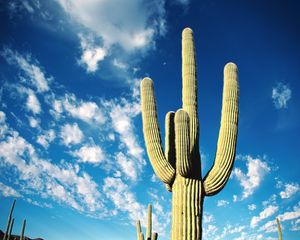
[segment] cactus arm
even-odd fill
[[[10,240],[12,231],[14,224],[14,220],[16,219],[13,218],[11,223],[8,235],[7,240]]]
[[[14,198],[13,204],[12,204],[8,218],[6,229],[3,239],[3,240],[7,240],[8,234],[10,227],[12,216],[16,201]]]
[[[236,65],[232,63],[227,63],[224,68],[224,77],[223,98],[222,109],[221,124],[220,129],[215,160],[213,166],[207,174],[204,179],[204,190],[206,196],[211,196],[217,193],[222,190],[226,183],[230,175],[232,168],[235,156],[235,152],[237,139],[238,117],[238,93],[239,91],[238,86],[237,69]]]
[[[21,235],[20,240],[25,240],[24,235],[26,224],[26,220],[23,221],[23,222]]]
[[[141,234],[142,230],[141,232],[141,226],[140,221],[139,219],[136,223],[137,235],[137,240],[141,240]]]
[[[151,240],[152,228],[152,206],[150,203],[148,206],[148,220],[147,225],[146,236],[146,240]]]
[[[152,235],[152,239],[150,240],[157,240],[158,236],[158,235],[155,231]]]
[[[183,82],[182,91],[182,95],[183,109],[188,113],[190,120],[190,149],[192,156],[193,161],[199,161],[199,142],[198,144],[199,134],[198,116],[197,109],[197,79],[196,68],[195,51],[194,46],[193,33],[190,28],[185,28],[182,33],[182,78]]]
[[[144,137],[148,155],[152,166],[156,174],[164,183],[171,184],[175,176],[175,170],[165,157],[162,147],[160,134],[157,116],[156,106],[154,94],[153,83],[150,78],[144,78],[141,83],[141,96],[142,114]]]
[[[176,154],[175,153],[175,132],[174,119],[175,113],[171,111],[167,113],[165,119],[165,156],[167,160],[173,167],[175,169]]]
[[[189,117],[187,113],[183,109],[180,109],[176,112],[175,117],[175,134],[176,156],[176,170],[181,176],[186,177],[187,177],[191,169],[190,151],[189,126]]]
[[[278,239],[281,240],[282,240],[282,232],[280,224],[280,221],[277,217],[276,219],[278,230]]]

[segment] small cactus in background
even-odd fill
[[[279,218],[276,218],[277,225],[278,229],[278,239],[281,240],[282,240],[282,232]]]
[[[12,231],[14,224],[14,218],[13,218],[11,223],[8,235],[7,240],[10,240]]]
[[[23,222],[22,229],[21,233],[20,240],[25,240],[24,233],[25,233],[26,221],[25,219]]]
[[[9,233],[11,226],[12,216],[16,201],[17,200],[14,200],[12,205],[10,211],[8,218],[6,229],[3,239],[3,240],[7,240],[8,238]]]
[[[182,34],[182,74],[183,82],[182,97],[183,107],[176,112],[168,112],[166,116],[166,122],[165,153],[163,150],[157,116],[156,104],[153,83],[150,78],[144,78],[141,83],[141,100],[144,138],[149,158],[155,173],[161,181],[165,183],[168,190],[172,192],[172,227],[171,240],[198,240],[202,239],[202,226],[203,200],[205,196],[212,196],[220,192],[225,185],[230,175],[235,157],[238,125],[238,95],[239,91],[238,87],[237,68],[235,64],[231,63],[226,64],[224,71],[223,102],[220,128],[215,160],[213,166],[203,179],[201,175],[201,162],[199,150],[199,131],[198,112],[196,66],[193,35],[191,28],[185,28]]]
[[[146,240],[157,240],[158,236],[158,234],[156,232],[152,233],[152,205],[149,204],[148,207],[148,217],[146,233]],[[136,223],[137,233],[137,240],[145,240],[144,238],[144,234],[142,233],[140,221],[139,219]]]

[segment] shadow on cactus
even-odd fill
[[[165,149],[163,150],[157,116],[156,102],[155,100],[153,83],[150,78],[144,78],[141,83],[141,95],[143,130],[148,156],[155,173],[161,181],[165,183],[168,190],[172,192],[172,225],[171,240],[198,240],[202,239],[202,223],[203,203],[204,197],[216,195],[225,185],[230,175],[234,163],[238,128],[238,97],[239,93],[237,71],[237,66],[233,63],[228,63],[224,68],[224,80],[221,122],[215,159],[212,167],[203,179],[201,173],[201,161],[199,149],[199,128],[197,98],[197,83],[196,64],[194,43],[192,30],[187,28],[182,31],[182,78],[183,82],[182,97],[182,109],[177,110],[177,112],[167,112],[165,120]]]

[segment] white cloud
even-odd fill
[[[120,69],[127,69],[128,68],[127,64],[126,64],[115,58],[114,58],[112,63],[113,63],[114,66]]]
[[[257,189],[261,183],[265,175],[270,172],[270,168],[267,163],[257,158],[255,159],[248,155],[243,158],[248,162],[246,163],[247,169],[247,173],[243,173],[241,169],[237,168],[236,167],[233,171],[233,176],[237,178],[239,180],[240,184],[243,188],[243,192],[242,199],[246,199],[247,198],[254,193],[255,189]]]
[[[69,0],[56,0],[70,17],[76,22],[83,26],[103,41],[103,46],[108,47],[112,45],[117,44],[126,50],[130,51],[139,48],[147,47],[153,40],[156,34],[165,31],[165,15],[164,2],[163,0],[153,1],[145,3],[138,0],[134,0],[129,2],[125,2],[121,0],[101,1],[92,0],[94,1],[79,0],[75,1]]]
[[[100,147],[95,145],[85,145],[80,148],[80,149],[75,151],[73,154],[74,156],[78,157],[79,162],[89,163],[98,164],[104,160],[105,159],[105,155]]]
[[[6,60],[10,65],[16,65],[21,69],[22,69],[26,77],[25,80],[27,80],[28,79],[31,84],[31,85],[35,86],[38,92],[45,92],[49,90],[49,85],[48,85],[51,80],[51,78],[46,78],[44,73],[40,67],[39,66],[38,62],[34,62],[29,55],[25,57],[22,56],[17,52],[12,51],[10,48],[4,48],[4,49],[1,53],[1,54]]]
[[[40,122],[39,119],[33,117],[29,117],[28,119],[29,121],[29,125],[33,128],[37,128],[38,127]]]
[[[203,219],[204,223],[212,223],[214,220],[214,216],[212,214],[208,213],[204,213],[203,215]]]
[[[132,159],[128,158],[122,153],[118,153],[116,157],[117,161],[118,164],[122,172],[128,177],[132,180],[135,181],[137,178],[137,170],[135,165],[136,165]]]
[[[67,146],[69,146],[71,144],[76,144],[80,143],[83,137],[83,134],[79,127],[77,123],[72,124],[74,125],[66,124],[61,128],[61,137],[63,141],[63,143]]]
[[[39,114],[41,112],[41,108],[40,103],[36,96],[32,90],[28,89],[28,96],[26,104],[28,110],[33,112],[33,114]]]
[[[37,137],[37,143],[38,143],[43,146],[43,147],[47,149],[49,147],[49,143],[50,143],[55,139],[56,135],[54,130],[53,129],[49,129],[51,130],[46,131],[42,134]]]
[[[0,194],[5,197],[21,197],[21,194],[17,191],[11,187],[4,184],[0,182]]]
[[[94,212],[94,211],[103,209],[102,201],[96,184],[87,173],[83,172],[79,175],[78,173],[78,169],[68,164],[59,166],[38,157],[36,152],[32,145],[30,144],[15,131],[9,130],[4,140],[0,142],[0,167],[6,167],[4,168],[17,173],[18,179],[16,181],[20,188],[21,193],[24,192],[25,194],[38,195],[43,198],[51,198],[56,201],[62,203],[80,211]]]
[[[228,205],[230,203],[228,201],[224,200],[218,200],[217,203],[218,208],[219,207]]]
[[[6,114],[2,111],[0,111],[0,123],[5,123],[6,119]]]
[[[280,220],[281,221],[286,221],[296,219],[300,217],[300,203],[299,201],[297,205],[293,207],[293,211],[286,212],[282,214],[278,215],[278,217]]]
[[[131,220],[131,224],[135,224],[136,220],[140,220],[142,225],[142,226],[146,226],[147,218],[147,214],[146,207],[141,204],[137,201],[135,196],[130,190],[128,185],[123,182],[120,178],[110,177],[106,177],[104,180],[103,191],[106,196],[114,203],[116,209],[111,210],[111,214],[117,214],[117,211],[119,211],[127,213],[130,220]],[[170,221],[170,217],[168,213],[166,214],[158,202],[153,205],[155,209],[152,214],[153,230],[157,232],[160,236],[165,234],[165,229],[167,225]]]
[[[93,39],[90,40],[90,39],[81,34],[79,35],[82,53],[79,63],[83,65],[87,70],[87,72],[95,72],[98,68],[98,63],[104,59],[107,54],[107,50],[105,48],[97,46],[93,41]]]
[[[278,83],[277,86],[272,89],[272,97],[275,108],[279,109],[286,108],[287,108],[287,104],[289,100],[290,100],[292,96],[292,92],[288,85],[286,85],[282,83]]]
[[[262,211],[260,212],[259,216],[256,216],[252,217],[251,222],[251,228],[255,228],[258,224],[261,221],[271,216],[276,212],[278,211],[278,206],[274,205],[271,205],[267,207]]]
[[[190,0],[175,0],[176,3],[181,4],[185,6],[189,4],[190,2]]]
[[[101,110],[95,102],[78,100],[75,96],[74,94],[65,94],[65,99],[61,101],[56,100],[55,99],[57,112],[60,113],[62,112],[62,105],[66,111],[69,112],[72,117],[77,118],[88,123],[93,123],[102,124],[106,121],[104,115]]]
[[[251,212],[252,211],[256,209],[256,205],[254,204],[250,204],[249,206],[248,204],[248,208]]]
[[[288,183],[284,185],[284,191],[281,191],[280,194],[281,198],[284,199],[292,197],[292,196],[298,192],[300,188],[299,184],[295,183]]]

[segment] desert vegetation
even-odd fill
[[[225,185],[230,175],[234,163],[236,147],[238,127],[238,104],[239,92],[237,72],[237,66],[233,63],[225,64],[224,73],[223,102],[222,106],[221,123],[215,160],[213,166],[203,179],[201,175],[201,161],[199,149],[199,128],[197,94],[197,77],[195,52],[193,32],[190,28],[185,28],[182,33],[182,78],[183,84],[182,95],[182,108],[175,112],[167,112],[165,120],[165,151],[163,152],[162,144],[158,122],[156,104],[154,93],[153,81],[147,77],[142,80],[141,85],[141,97],[143,128],[144,135],[147,151],[150,161],[155,173],[161,181],[165,183],[167,188],[172,194],[172,227],[171,240],[198,240],[202,239],[202,224],[203,202],[204,197],[214,195],[221,191]]]

